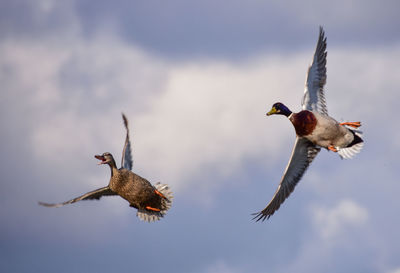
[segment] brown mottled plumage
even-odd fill
[[[118,169],[112,156],[109,152],[102,155],[96,155],[96,159],[102,160],[100,164],[109,164],[111,171],[111,176],[109,184],[109,188],[114,192],[129,202],[130,206],[140,210],[146,211],[149,208],[157,209],[161,212],[169,208],[168,203],[169,202],[168,198],[157,193],[157,189],[147,180],[129,170],[122,168]]]
[[[124,124],[127,131],[123,154],[121,163],[122,167],[118,169],[112,155],[107,152],[94,157],[102,161],[98,164],[105,164],[109,165],[111,172],[111,177],[108,186],[92,191],[78,197],[62,203],[52,204],[39,202],[40,205],[51,207],[59,207],[68,204],[74,203],[81,200],[88,200],[99,199],[103,196],[110,195],[118,195],[129,202],[130,206],[138,210],[137,216],[141,219],[148,222],[158,220],[165,215],[166,211],[170,208],[173,196],[169,189],[168,185],[158,183],[153,186],[150,182],[131,171],[132,164],[131,149],[129,138],[128,122],[125,116],[123,115]]]

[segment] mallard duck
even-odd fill
[[[317,155],[321,148],[325,148],[330,151],[337,153],[342,158],[350,158],[359,152],[363,146],[362,134],[357,128],[361,126],[361,122],[344,122],[340,123],[328,115],[324,91],[324,86],[326,82],[326,40],[323,28],[321,26],[316,49],[312,63],[308,70],[302,104],[302,111],[294,113],[286,106],[282,103],[278,102],[273,105],[267,116],[274,115],[284,115],[289,119],[295,128],[296,138],[292,154],[279,185],[270,203],[261,211],[254,214],[257,221],[267,219],[275,213],[283,202],[290,195],[310,164]]]
[[[98,200],[103,196],[119,195],[129,202],[130,206],[137,209],[137,216],[142,220],[150,222],[157,220],[164,216],[166,212],[171,206],[173,197],[168,185],[158,183],[153,186],[150,182],[131,171],[133,164],[131,153],[131,144],[129,138],[129,134],[128,121],[124,114],[122,114],[123,119],[126,130],[126,137],[122,155],[121,168],[117,168],[114,158],[108,151],[100,155],[95,155],[96,159],[100,160],[99,165],[106,164],[111,168],[111,177],[108,186],[100,188],[65,202],[53,204],[41,202],[38,204],[48,207],[60,207],[67,204],[71,204],[83,200]]]

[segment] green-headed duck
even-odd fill
[[[296,138],[290,159],[276,191],[272,199],[266,207],[261,211],[254,214],[257,221],[267,219],[275,213],[283,202],[290,195],[310,164],[322,148],[338,153],[341,158],[351,158],[361,150],[363,146],[362,134],[357,128],[361,126],[361,122],[344,122],[340,123],[328,115],[324,91],[324,86],[326,82],[326,40],[323,28],[320,26],[320,32],[313,60],[307,74],[304,95],[302,102],[302,111],[294,113],[286,106],[282,102],[275,103],[267,114],[267,116],[276,114],[286,116],[292,123],[296,132]]]

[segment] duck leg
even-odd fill
[[[345,125],[350,126],[354,128],[357,128],[361,126],[361,122],[344,122],[339,124],[343,126]]]
[[[328,146],[327,149],[329,149],[329,150],[334,152],[338,152],[338,150],[333,146]]]
[[[160,209],[154,208],[150,206],[146,206],[146,209],[149,210],[158,212],[162,211]]]
[[[154,192],[161,197],[165,199],[167,199],[162,193],[155,189]]]

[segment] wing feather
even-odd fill
[[[56,204],[42,202],[38,202],[39,204],[40,205],[48,207],[60,207],[65,205],[70,204],[83,200],[91,200],[96,199],[98,200],[103,196],[117,195],[116,193],[111,190],[107,185],[106,187],[100,188],[90,192],[86,193],[85,194],[70,200],[60,203],[54,203]]]
[[[130,170],[132,170],[133,162],[132,158],[131,145],[129,138],[129,134],[128,121],[125,115],[123,113],[122,115],[123,119],[125,128],[126,128],[126,137],[122,155],[121,167]]]
[[[294,147],[292,151],[292,154],[280,183],[272,199],[268,205],[261,211],[254,214],[256,216],[252,219],[262,220],[263,221],[273,215],[276,210],[278,210],[281,205],[285,200],[290,195],[310,164],[316,156],[320,150],[320,148],[318,148],[308,140],[304,138],[297,137]]]
[[[324,86],[326,82],[327,77],[326,72],[326,59],[327,55],[326,46],[327,46],[326,39],[323,28],[320,27],[319,37],[316,48],[312,63],[308,70],[306,81],[304,94],[302,102],[302,106],[303,110],[315,111],[324,115],[328,115],[324,91]]]

